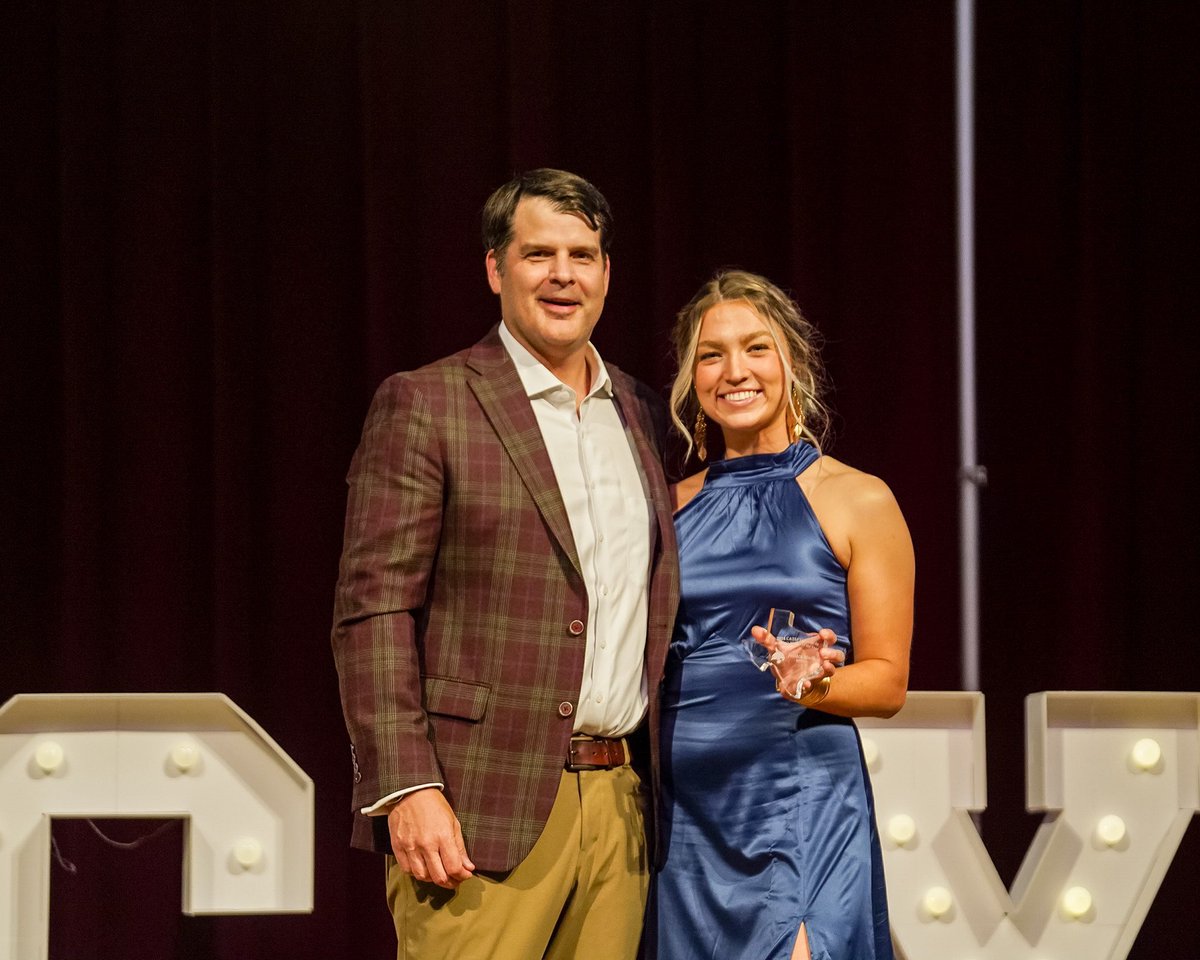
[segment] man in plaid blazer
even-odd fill
[[[374,398],[350,472],[345,544],[337,590],[333,644],[354,761],[354,845],[389,853],[388,897],[398,935],[398,958],[632,957],[637,949],[649,862],[642,811],[653,807],[630,761],[630,733],[646,746],[641,770],[657,780],[658,691],[677,602],[678,575],[669,498],[661,467],[666,411],[655,394],[602,360],[588,341],[608,289],[611,213],[602,195],[584,179],[558,170],[535,170],[496,190],[483,212],[488,281],[500,299],[502,323],[473,347],[423,368],[388,378]]]

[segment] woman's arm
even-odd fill
[[[823,457],[821,462],[799,479],[839,561],[846,567],[854,662],[833,672],[828,692],[816,708],[836,715],[890,717],[903,706],[907,689],[912,628],[915,564],[911,537],[894,495],[882,480]]]

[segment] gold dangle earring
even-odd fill
[[[791,392],[791,396],[794,420],[792,430],[793,442],[798,441],[802,438],[803,430],[803,398],[799,387],[797,383],[793,382]]]
[[[701,461],[705,461],[707,457],[706,442],[706,430],[707,424],[705,415],[702,407],[698,412],[695,420],[694,433],[694,441],[698,456]]]

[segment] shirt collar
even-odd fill
[[[513,361],[528,397],[532,399],[566,387],[563,383],[514,337],[502,321],[499,326],[500,339]],[[600,396],[612,397],[612,382],[598,352],[589,341],[587,347],[590,351],[589,366],[592,370],[592,386],[586,397]]]

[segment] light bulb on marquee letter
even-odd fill
[[[37,746],[34,755],[35,763],[42,772],[47,775],[55,773],[63,764],[65,757],[64,751],[60,744],[54,741],[44,741]]]
[[[1096,835],[1103,843],[1110,847],[1118,844],[1126,837],[1126,826],[1124,820],[1117,815],[1109,814],[1100,819],[1096,828]]]
[[[913,840],[916,834],[916,824],[913,818],[906,814],[897,814],[890,818],[887,828],[889,838],[899,846],[905,846]]]
[[[1062,897],[1062,905],[1063,911],[1070,919],[1080,919],[1088,913],[1092,906],[1092,896],[1089,890],[1081,886],[1075,886],[1068,889]]]
[[[863,757],[868,770],[874,772],[878,766],[879,754],[879,748],[877,743],[874,739],[867,737],[862,737],[862,745]]]
[[[1144,738],[1137,741],[1132,749],[1130,756],[1132,763],[1138,770],[1147,771],[1154,769],[1160,762],[1162,755],[1161,747],[1157,740],[1150,738]]]
[[[196,767],[200,759],[200,753],[194,744],[184,742],[177,745],[170,751],[170,760],[179,771],[185,773],[189,772]]]
[[[247,837],[239,839],[235,844],[233,851],[234,859],[240,867],[247,870],[251,869],[260,863],[263,853],[261,844],[254,838]]]
[[[947,888],[940,886],[934,886],[927,890],[922,900],[922,905],[927,913],[932,917],[936,919],[943,917],[948,913],[953,905],[953,896]]]

